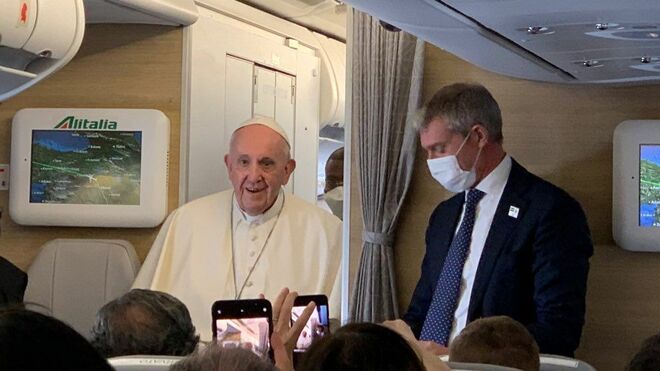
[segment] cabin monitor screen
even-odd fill
[[[640,144],[640,174],[639,179],[640,217],[639,222],[641,227],[660,227],[660,144]]]
[[[161,223],[168,212],[168,157],[170,130],[170,121],[162,112],[151,109],[61,108],[26,108],[17,112],[12,121],[9,206],[9,215],[18,224],[31,225],[89,227],[151,228]]]
[[[31,161],[30,203],[81,204],[108,205],[140,205],[141,158],[142,136],[141,131],[97,131],[75,130],[32,130]]]

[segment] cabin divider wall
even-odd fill
[[[170,120],[170,141],[168,195],[168,209],[173,210],[178,204],[179,170],[179,142],[181,107],[182,37],[182,29],[178,27],[128,24],[88,24],[81,48],[72,61],[48,78],[18,95],[0,103],[0,163],[10,163],[11,120],[18,109],[43,107],[54,108],[150,108],[163,111]],[[8,211],[8,191],[0,191],[0,206],[3,210],[0,222],[0,254],[24,270],[28,268],[43,243],[55,238],[84,238],[123,239],[130,241],[136,248],[140,260],[144,260],[159,228],[88,228],[20,226],[11,221]]]

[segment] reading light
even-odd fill
[[[596,60],[585,60],[581,63],[585,67],[599,67],[603,65],[600,61]]]

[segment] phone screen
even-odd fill
[[[218,345],[225,348],[242,348],[250,350],[261,357],[268,354],[270,346],[271,322],[271,310],[270,303],[264,300],[238,300],[236,301],[220,301],[215,303],[213,307],[213,331],[214,337]]]
[[[316,304],[316,308],[305,325],[296,343],[295,352],[299,353],[304,352],[316,341],[325,335],[329,333],[329,317],[327,299],[326,295],[311,295],[307,296],[299,296],[296,300],[295,304],[292,310],[292,324],[302,314],[307,304],[313,300]]]

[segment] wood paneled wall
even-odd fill
[[[58,72],[24,92],[0,104],[0,163],[9,163],[11,120],[18,109],[29,107],[119,108],[151,108],[163,111],[171,122],[168,205],[170,210],[176,208],[178,201],[180,109],[181,104],[182,38],[182,28],[147,25],[88,25],[81,48],[73,60]],[[4,209],[0,223],[0,254],[21,268],[26,270],[42,244],[54,238],[107,238],[128,240],[135,246],[141,261],[145,257],[159,228],[143,229],[36,227],[19,226],[11,221],[8,214],[8,191],[0,191],[0,208]]]
[[[550,84],[508,78],[479,69],[433,46],[426,46],[424,85],[424,101],[428,100],[436,90],[450,83],[465,81],[479,82],[489,89],[501,106],[504,122],[504,146],[510,154],[531,171],[565,189],[581,203],[586,212],[596,248],[591,263],[587,302],[587,320],[577,357],[588,361],[600,371],[622,370],[644,338],[660,331],[660,253],[630,253],[613,246],[611,230],[612,186],[612,135],[617,124],[628,119],[660,119],[660,85],[629,87],[608,87]],[[413,182],[407,205],[402,216],[395,246],[400,308],[405,311],[420,273],[419,269],[424,252],[424,232],[430,215],[435,205],[448,196],[430,176],[420,151],[416,162]]]

